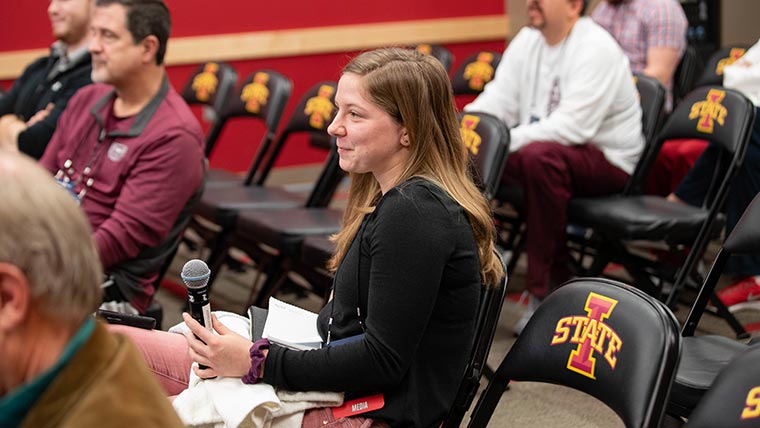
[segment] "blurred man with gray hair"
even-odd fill
[[[91,316],[101,302],[102,271],[88,221],[69,193],[55,182],[49,173],[25,155],[0,150],[0,201],[0,287],[0,427],[51,427],[55,426],[100,427],[106,424],[112,427],[174,427],[182,424],[136,349],[125,337],[111,333]]]

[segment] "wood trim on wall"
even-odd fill
[[[382,46],[422,43],[462,43],[483,40],[493,40],[506,39],[509,26],[508,15],[489,15],[482,16],[348,25],[213,35],[170,39],[166,60],[167,65],[194,64],[212,60],[227,61],[341,52],[359,50]],[[4,52],[0,53],[0,80],[15,79],[30,62],[49,53],[47,48]]]

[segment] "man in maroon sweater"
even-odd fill
[[[171,253],[189,216],[189,203],[201,188],[204,173],[203,138],[200,126],[186,104],[169,84],[163,63],[170,27],[169,11],[161,0],[96,0],[91,26],[92,80],[97,83],[79,90],[60,117],[57,129],[41,162],[80,203],[93,227],[93,235],[104,269],[113,285],[107,288],[105,300],[127,301],[137,312],[145,313],[154,293],[154,284],[161,264]],[[129,305],[122,305],[122,310],[132,311]]]

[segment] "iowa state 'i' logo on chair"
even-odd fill
[[[602,357],[613,371],[617,363],[617,354],[621,350],[623,342],[619,335],[608,325],[603,321],[610,317],[618,302],[617,300],[592,292],[588,296],[585,306],[586,315],[572,315],[561,318],[557,323],[551,343],[552,346],[564,343],[577,343],[578,347],[570,353],[567,364],[567,369],[596,380],[595,373],[597,357]]]
[[[257,72],[250,83],[244,86],[241,92],[240,98],[245,104],[246,111],[256,114],[261,111],[261,107],[267,104],[270,92],[267,86],[269,79],[269,74],[265,72]]]
[[[717,89],[710,89],[705,100],[695,102],[692,106],[688,119],[698,119],[697,126],[698,131],[711,134],[714,132],[714,125],[716,121],[720,126],[724,125],[728,112],[727,108],[720,103],[726,96],[725,91]]]
[[[743,48],[735,47],[736,48],[731,48],[728,57],[722,59],[718,61],[715,71],[716,75],[723,75],[724,67],[732,64],[742,57],[747,50]]]
[[[460,123],[461,123],[460,131],[465,145],[472,155],[477,155],[483,138],[477,133],[476,129],[481,119],[477,115],[465,114],[462,118]]]
[[[471,62],[466,65],[463,75],[464,79],[467,80],[469,88],[479,92],[483,90],[486,83],[490,82],[494,78],[495,69],[493,64],[494,58],[494,54],[490,52],[485,51],[478,53],[476,61]]]
[[[319,129],[323,129],[332,116],[334,108],[332,96],[335,91],[335,88],[329,85],[322,85],[319,89],[317,95],[309,99],[305,106],[304,113],[309,116],[309,124],[314,128]]]
[[[196,97],[199,101],[204,102],[208,101],[210,98],[216,91],[219,81],[217,75],[219,68],[219,64],[212,62],[210,62],[205,64],[203,72],[195,76],[192,83],[192,88],[196,93]]]

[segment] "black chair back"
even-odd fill
[[[647,141],[653,141],[661,126],[664,115],[663,109],[666,97],[666,91],[663,85],[657,79],[641,74],[636,74],[634,78],[639,96],[639,99],[642,110],[642,130]]]
[[[760,193],[754,197],[754,198],[747,208],[738,222],[727,238],[723,245],[723,249],[733,254],[742,253],[760,253]]]
[[[480,380],[486,366],[486,362],[496,330],[506,293],[507,283],[507,275],[495,286],[482,289],[477,318],[473,349],[465,371],[464,377],[458,391],[454,402],[446,418],[439,428],[458,428],[472,403],[480,385]],[[502,265],[506,271],[506,267],[502,259]]]
[[[458,114],[460,120],[462,137],[471,157],[472,166],[471,170],[477,184],[479,184],[486,198],[490,200],[495,193],[500,181],[506,163],[510,142],[509,131],[504,122],[496,117],[486,113],[470,112]]]
[[[230,119],[240,117],[260,120],[264,122],[265,132],[255,156],[249,169],[244,184],[250,184],[270,148],[283,114],[284,109],[290,97],[292,89],[292,84],[291,80],[279,72],[269,69],[260,69],[252,72],[228,99],[221,112],[221,121],[225,122]],[[207,156],[209,156],[213,147],[207,144]]]
[[[747,49],[747,46],[730,46],[718,50],[710,55],[700,75],[695,81],[695,87],[711,85],[723,86],[723,70],[725,66],[732,64],[737,60],[743,56]]]
[[[699,57],[696,49],[692,44],[688,44],[674,73],[673,80],[673,100],[674,104],[679,102],[686,94],[694,88],[694,81],[699,65]]]
[[[639,99],[642,111],[642,129],[645,139],[645,148],[643,149],[641,157],[622,192],[623,195],[643,194],[645,183],[646,173],[650,166],[647,162],[650,157],[649,152],[653,150],[656,146],[655,139],[657,133],[661,127],[664,116],[664,108],[666,96],[666,90],[656,79],[642,74],[636,74],[634,78],[639,96]]]
[[[760,347],[754,346],[746,350],[731,361],[719,374],[713,384],[703,397],[688,419],[687,428],[760,428],[760,363]]]
[[[251,181],[259,185],[263,185],[270,172],[286,141],[292,134],[306,132],[313,134],[323,134],[320,138],[324,139],[327,134],[327,128],[333,119],[336,112],[334,98],[337,87],[337,83],[333,81],[324,81],[316,84],[302,97],[273,146],[262,169]]]
[[[675,304],[677,295],[686,283],[709,240],[713,238],[722,225],[718,215],[724,203],[731,184],[742,163],[750,137],[755,115],[755,108],[745,96],[736,91],[719,87],[709,86],[695,89],[679,103],[656,139],[656,146],[648,154],[640,173],[645,174],[657,155],[663,141],[678,138],[704,139],[719,150],[719,161],[706,181],[705,197],[699,207],[673,202],[661,197],[647,195],[639,196],[634,195],[616,199],[604,198],[580,204],[571,201],[569,212],[570,220],[593,228],[600,246],[586,274],[597,277],[611,260],[623,264],[637,286],[660,296],[664,292],[662,284],[673,283],[667,294],[667,304]],[[673,264],[636,256],[622,243],[627,240],[647,241],[665,243],[671,246],[683,245],[689,250],[679,268],[673,269]]]
[[[453,61],[454,57],[450,50],[443,46],[438,44],[421,43],[416,45],[412,46],[412,48],[422,53],[433,56],[440,61],[446,71],[449,72],[451,68]]]
[[[276,129],[282,117],[282,113],[292,91],[292,83],[290,79],[275,70],[267,69],[260,69],[252,72],[239,86],[234,95],[228,98],[222,110],[223,116],[228,119],[235,117],[255,117],[265,121],[267,128]]]
[[[694,335],[696,328],[717,285],[726,263],[732,254],[760,253],[760,194],[757,194],[745,210],[742,216],[726,239],[715,259],[685,322],[682,335],[687,336]]]
[[[668,395],[678,362],[680,350],[679,322],[665,305],[638,289],[615,281],[595,278],[582,278],[568,282],[548,296],[539,307],[502,362],[488,386],[480,398],[468,427],[485,427],[509,380],[541,382],[566,386],[586,393],[606,404],[620,417],[626,427],[658,427],[663,417]]]
[[[715,197],[725,197],[726,190],[743,161],[745,151],[750,138],[755,114],[755,108],[749,99],[738,91],[716,86],[707,86],[695,89],[686,96],[669,117],[658,137],[657,149],[650,153],[649,166],[653,162],[661,145],[665,140],[685,138],[707,140],[711,144],[721,147],[728,155],[721,168],[716,168],[714,176],[714,184],[704,200],[703,206],[721,205],[722,201],[716,201]]]
[[[189,78],[181,92],[182,97],[189,105],[200,104],[211,106],[216,113],[221,111],[224,105],[228,95],[236,83],[238,75],[234,68],[229,64],[222,62],[207,62],[198,66],[194,72]]]
[[[724,317],[740,336],[747,335],[743,328],[714,293],[727,261],[734,253],[760,253],[760,196],[756,195],[747,207],[715,258],[684,323],[682,331],[683,354],[676,376],[668,406],[668,412],[677,417],[688,417],[691,422],[691,414],[700,407],[701,400],[706,400],[717,381],[720,371],[725,368],[729,361],[747,349],[748,345],[722,335],[710,334],[695,335],[696,329],[711,297],[717,309],[718,315]],[[715,418],[705,418],[704,413],[700,418],[701,422],[695,426],[740,426],[730,424],[704,425],[705,421],[715,421]],[[728,409],[740,403],[734,398],[726,398],[723,402]],[[725,421],[735,421],[730,416]],[[726,416],[730,414],[721,412]]]
[[[494,51],[480,51],[469,56],[464,60],[455,72],[451,79],[453,92],[454,95],[477,95],[482,92],[486,84],[494,78],[495,72],[501,60],[501,53]]]
[[[221,113],[224,106],[237,81],[238,75],[235,69],[229,64],[222,62],[208,62],[200,65],[189,78],[181,92],[182,98],[190,105],[207,105],[214,111],[214,121],[206,136],[206,157],[210,153],[217,140],[224,123]]]

